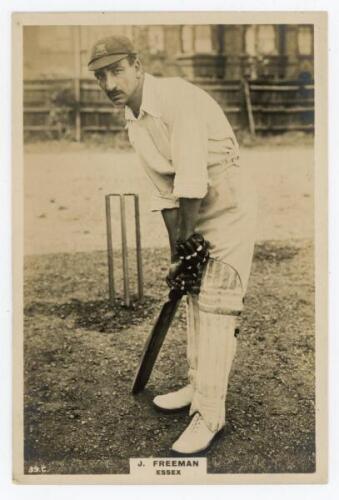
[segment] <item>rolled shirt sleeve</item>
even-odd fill
[[[175,196],[171,195],[164,195],[158,194],[152,196],[151,205],[151,211],[155,212],[157,211],[161,211],[167,209],[172,209],[179,208],[179,201]]]
[[[174,175],[162,175],[157,172],[151,168],[143,158],[139,155],[138,157],[139,161],[143,167],[144,171],[149,179],[153,188],[153,193],[151,197],[151,211],[155,212],[157,211],[161,211],[165,209],[170,209],[179,208],[179,201],[173,193],[173,181]]]
[[[207,193],[208,187],[208,173],[207,169],[208,157],[208,137],[207,124],[201,112],[196,94],[184,84],[181,89],[181,94],[178,99],[180,103],[175,112],[171,133],[171,150],[172,160],[175,172],[173,195],[177,198],[204,198]]]

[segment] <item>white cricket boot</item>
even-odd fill
[[[221,431],[211,431],[207,426],[199,413],[196,412],[189,425],[172,446],[172,451],[182,455],[195,455],[207,451],[215,437]]]
[[[190,405],[193,397],[193,389],[190,383],[182,388],[176,391],[167,394],[156,396],[153,401],[154,406],[159,410],[165,412],[171,413],[172,412],[178,411],[187,407]]]

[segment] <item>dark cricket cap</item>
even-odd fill
[[[133,54],[137,54],[130,40],[124,36],[110,36],[99,40],[95,43],[92,49],[90,60],[88,64],[88,70],[95,71],[115,63],[127,56]]]

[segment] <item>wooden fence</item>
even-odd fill
[[[79,141],[89,134],[119,132],[124,130],[124,117],[122,112],[114,109],[108,99],[93,80],[32,80],[24,82],[24,135],[38,134],[42,137],[63,136],[68,133]],[[297,81],[227,81],[213,82],[201,80],[193,82],[203,88],[219,102],[235,130],[248,129],[252,135],[259,133],[276,133],[294,130],[314,131],[314,84]]]
[[[249,126],[252,134],[259,132],[282,132],[294,130],[314,131],[314,84],[295,81],[288,82],[284,81],[277,81],[269,84],[263,81],[244,81],[244,87],[245,95],[247,95],[246,104]]]

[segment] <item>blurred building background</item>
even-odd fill
[[[24,127],[27,134],[64,134],[65,129],[79,141],[85,134],[120,131],[123,125],[121,114],[117,113],[109,106],[109,102],[97,87],[92,75],[86,68],[91,47],[97,39],[112,34],[123,34],[132,39],[141,56],[146,71],[159,76],[182,76],[203,87],[218,100],[235,128],[248,128],[251,133],[266,132],[278,132],[297,129],[312,131],[314,126],[314,91],[313,86],[314,66],[313,25],[194,25],[102,26],[25,26],[24,31]]]

